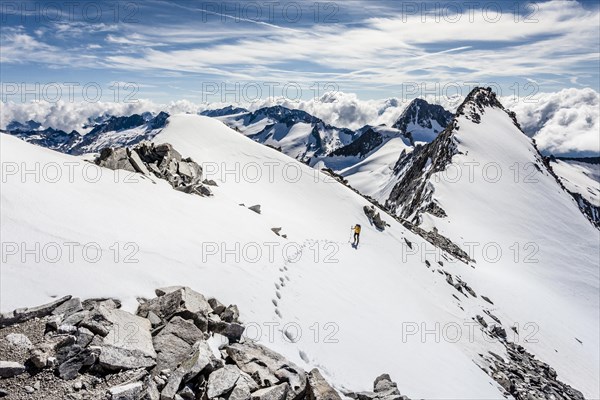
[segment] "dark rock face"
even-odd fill
[[[202,167],[190,158],[184,158],[168,143],[157,145],[150,142],[143,142],[132,148],[104,148],[95,160],[96,165],[115,170],[121,169],[132,172],[137,172],[147,176],[153,175],[161,179],[167,180],[175,190],[207,197],[212,194],[210,190],[202,181]]]
[[[385,204],[389,210],[416,225],[420,224],[420,214],[426,213],[443,218],[447,215],[434,200],[430,180],[433,174],[444,171],[452,161],[453,156],[457,154],[458,150],[454,132],[458,129],[457,118],[463,116],[475,123],[479,123],[482,115],[488,107],[501,109],[511,118],[516,127],[520,129],[514,113],[504,108],[490,88],[475,88],[468,95],[457,111],[454,119],[432,142],[422,146],[416,146],[412,153],[401,155],[394,169],[394,173],[397,178],[397,182]],[[538,154],[540,161],[542,156]]]
[[[383,135],[370,128],[358,138],[351,143],[332,152],[328,156],[357,156],[362,158],[381,145],[384,141]]]
[[[423,137],[414,137],[410,129],[411,126],[417,126],[427,130],[431,131],[430,137],[433,138],[449,125],[453,118],[453,114],[439,105],[431,104],[424,100],[416,98],[412,101],[403,112],[399,118],[392,127],[401,131],[411,142],[414,147],[414,141],[430,141]],[[436,122],[441,128],[439,132],[434,126],[432,122]]]
[[[333,127],[322,120],[302,110],[286,108],[282,106],[264,107],[252,112],[233,113],[233,109],[230,111],[234,114],[240,114],[232,118],[238,126],[246,127],[264,120],[269,121],[263,129],[247,136],[260,143],[280,142],[294,125],[302,123],[311,126],[311,130],[306,139],[305,147],[300,154],[289,154],[303,162],[308,162],[312,157],[325,155],[343,145],[334,138],[343,137],[349,141],[358,137],[357,133],[349,129]],[[266,145],[281,151],[281,147],[272,143]],[[236,125],[234,129],[239,130]]]
[[[6,132],[23,140],[36,145],[65,153],[70,153],[72,149],[80,144],[82,140],[82,136],[76,131],[68,132],[61,130],[54,129],[50,127],[43,130],[37,130],[40,126],[38,123],[30,126],[37,126],[37,128],[31,129],[26,129],[28,126],[18,126],[13,122],[7,126]],[[12,127],[17,129],[12,130],[10,128]]]

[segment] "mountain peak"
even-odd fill
[[[412,100],[392,127],[401,131],[403,135],[409,139],[414,144],[415,141],[420,142],[430,142],[453,120],[453,114],[445,109],[441,105],[431,104],[422,98],[417,98]]]
[[[496,93],[489,87],[485,88],[481,87],[476,87],[469,93],[463,102],[458,108],[456,114],[457,117],[463,115],[468,119],[477,124],[479,124],[481,120],[481,116],[485,111],[486,108],[498,108],[506,112],[513,121],[514,124],[522,131],[521,127],[517,120],[515,113],[505,108],[498,99]]]

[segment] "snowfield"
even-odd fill
[[[181,284],[239,306],[248,337],[256,338],[306,369],[318,366],[337,389],[369,390],[376,375],[389,372],[403,394],[413,398],[442,399],[497,399],[502,397],[497,385],[480,367],[480,353],[505,354],[504,346],[484,335],[472,318],[487,309],[498,315],[510,337],[557,370],[559,378],[592,398],[599,398],[599,316],[598,233],[580,213],[571,198],[547,174],[540,174],[538,183],[529,186],[511,181],[493,184],[464,182],[435,184],[435,196],[451,218],[425,221],[457,243],[495,241],[505,252],[499,261],[487,261],[478,253],[474,264],[465,264],[440,251],[382,212],[382,218],[391,225],[382,233],[370,225],[362,209],[369,202],[331,178],[279,152],[255,142],[212,118],[182,114],[170,117],[167,127],[152,141],[172,144],[177,151],[203,165],[205,178],[215,180],[214,197],[204,198],[179,192],[160,179],[96,167],[81,157],[69,156],[29,144],[7,135],[1,135],[2,179],[1,206],[3,251],[0,303],[1,311],[40,304],[65,294],[83,297],[118,297],[131,312],[138,306],[134,296],[153,297],[156,287]],[[458,136],[463,153],[455,161],[499,162],[503,168],[535,156],[527,136],[516,137],[503,116],[489,111],[478,128],[464,122]],[[378,165],[371,176],[358,165],[353,183],[377,193],[390,175],[387,165],[404,143],[389,141],[390,150],[371,162]],[[447,282],[442,269],[462,278],[479,294],[493,299],[493,306],[480,298],[462,296]],[[509,249],[516,241],[522,246],[532,242],[538,244],[537,264],[523,261],[529,249],[522,249],[517,263]],[[350,227],[357,222],[363,227],[358,251],[349,246]],[[509,328],[518,322],[521,334],[517,340]],[[37,245],[44,256],[37,259],[30,251]],[[261,205],[261,215],[249,210],[247,206]],[[278,226],[287,239],[272,233]]]
[[[597,207],[600,207],[600,164],[593,164],[585,162],[581,162],[572,160],[556,160],[552,162],[552,167],[554,171],[560,178],[566,189],[574,193],[579,193],[585,199]]]

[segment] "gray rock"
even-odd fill
[[[261,214],[261,206],[259,205],[255,205],[248,207],[248,209],[257,213],[257,214]]]
[[[77,340],[77,344],[81,346],[82,347],[87,347],[92,341],[94,337],[94,334],[88,329],[84,327],[81,327],[77,329],[77,334],[76,332],[75,336]]]
[[[0,378],[10,378],[24,373],[26,369],[24,365],[16,362],[6,361],[0,361]]]
[[[240,376],[240,370],[234,365],[225,365],[224,367],[216,370],[211,373],[208,379],[207,388],[207,395],[209,399],[215,398],[224,395],[233,389]]]
[[[90,312],[87,310],[82,310],[84,311],[75,312],[65,317],[61,322],[63,324],[76,326],[80,324],[89,314]]]
[[[104,316],[112,325],[108,333],[104,338],[101,346],[100,363],[103,367],[109,370],[144,368],[150,367],[156,364],[155,360],[157,356],[153,346],[151,334],[150,335],[151,324],[147,319],[138,317],[118,309],[111,310],[101,309],[101,312]]]
[[[49,352],[41,348],[36,348],[32,350],[31,349],[30,355],[31,354],[29,359],[28,359],[36,368],[41,369],[45,368],[48,366],[48,362]]]
[[[264,388],[256,391],[251,395],[251,400],[280,400],[289,399],[289,387],[288,383],[283,383],[278,385]]]
[[[83,307],[80,298],[71,298],[71,299],[63,303],[55,309],[53,310],[52,315],[63,315],[65,318],[75,313],[82,311]]]
[[[217,299],[213,298],[209,298],[208,301],[212,309],[215,314],[219,315],[225,311],[226,307],[220,302]]]
[[[206,300],[203,295],[187,287],[183,287],[172,291],[156,298],[150,300],[140,305],[136,315],[146,318],[149,312],[151,311],[164,321],[171,319],[174,315],[179,315],[185,319],[192,319],[197,326],[205,332],[207,328],[207,316],[212,310],[209,304]]]
[[[231,343],[238,342],[241,338],[245,329],[245,327],[238,323],[232,322],[234,323],[229,323],[221,321],[222,322],[214,322],[214,324],[211,324],[213,328],[213,332],[220,334],[228,338]]]
[[[249,400],[251,397],[251,393],[259,388],[255,381],[253,380],[251,376],[239,370],[240,376],[234,388],[228,398],[228,400]]]
[[[337,392],[333,389],[323,377],[319,371],[319,370],[315,368],[309,372],[308,377],[308,389],[307,396],[308,400],[341,400],[341,398]]]
[[[409,400],[407,396],[401,395],[396,383],[392,381],[388,374],[383,374],[375,379],[373,387],[375,388],[373,392],[356,392],[345,393],[349,397],[358,400]]]
[[[260,386],[269,386],[281,381],[289,382],[290,386],[287,395],[287,400],[296,400],[304,397],[307,387],[307,381],[306,374],[302,369],[279,354],[257,343],[250,341],[243,343],[235,343],[226,347],[226,351],[228,355],[241,370],[253,377]]]
[[[237,322],[239,317],[239,311],[237,306],[235,305],[229,305],[220,315],[220,317],[223,321],[228,322]]]
[[[27,321],[34,318],[41,318],[51,314],[58,306],[71,299],[71,296],[65,296],[51,303],[35,307],[18,309],[8,313],[0,314],[0,328]]]
[[[110,388],[109,393],[111,397],[111,400],[137,400],[141,397],[143,386],[142,382],[135,382]]]
[[[390,374],[383,374],[375,379],[374,384],[374,392],[378,394],[381,397],[400,396],[401,394],[397,387],[397,384],[391,380]]]
[[[6,341],[12,346],[16,347],[20,349],[27,350],[31,348],[32,344],[28,337],[22,334],[18,333],[9,333],[5,338]]]
[[[115,149],[109,148],[105,148],[101,150],[99,157],[95,159],[95,163],[100,166],[114,170],[124,170],[132,172],[136,172],[135,167],[131,164],[129,156],[126,148],[119,148]]]
[[[150,175],[150,171],[149,170],[143,162],[140,157],[136,151],[130,151],[129,154],[129,160],[132,166],[135,168],[136,172],[138,172],[144,175]]]
[[[192,352],[192,346],[198,341],[203,339],[203,332],[191,322],[175,315],[153,340],[154,349],[157,353],[157,369],[160,370],[167,368],[173,370]]]
[[[215,360],[214,356],[208,344],[204,341],[200,341],[194,344],[192,356],[183,361],[172,374],[170,374],[168,381],[161,393],[161,399],[165,399],[169,400],[174,399],[182,382],[188,382],[196,377],[201,372],[210,367],[214,364]]]
[[[381,231],[385,230],[386,227],[389,226],[386,222],[381,219],[380,213],[377,212],[374,206],[364,206],[363,209],[364,212],[371,224],[373,224],[377,229]]]
[[[98,357],[99,349],[95,348],[88,348],[84,349],[75,344],[70,346],[65,346],[58,351],[58,374],[62,379],[69,380],[75,379],[78,376],[79,372],[82,368],[91,366],[97,361]]]

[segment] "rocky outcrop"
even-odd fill
[[[364,205],[363,210],[368,219],[371,224],[375,226],[378,230],[383,231],[389,224],[382,220],[379,212],[377,212],[374,206],[365,206]]]
[[[84,301],[68,296],[49,304],[7,314],[0,332],[0,341],[6,341],[10,346],[0,346],[0,396],[53,400],[64,399],[177,400],[205,399],[248,400],[252,399],[271,400],[340,400],[339,396],[316,369],[308,373],[279,354],[262,345],[241,337],[244,328],[239,319],[239,309],[234,305],[227,306],[213,298],[207,299],[201,294],[183,285],[156,289],[156,298],[139,300],[140,304],[135,315],[120,309],[120,302],[112,299],[89,299]],[[226,340],[218,348],[214,347],[216,337]],[[237,332],[234,336],[225,333],[233,330]]]
[[[345,394],[349,397],[356,400],[411,400],[406,396],[402,395],[398,389],[396,383],[392,381],[390,376],[387,374],[383,374],[375,379],[372,392],[350,392]]]
[[[177,190],[187,193],[196,194],[202,196],[210,196],[212,191],[202,182],[202,167],[190,158],[184,158],[168,143],[157,145],[150,142],[143,142],[131,148],[104,148],[95,160],[96,165],[115,170],[123,170],[139,173],[146,176],[154,176],[167,181]]]
[[[517,400],[584,400],[583,394],[570,386],[558,380],[556,371],[547,364],[537,359],[518,344],[501,340],[506,349],[507,358],[504,358],[494,353],[490,352],[482,357],[487,365],[483,368],[500,386],[504,391],[505,396],[511,396]]]

